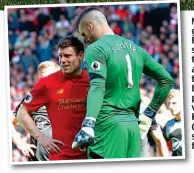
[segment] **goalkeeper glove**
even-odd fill
[[[139,116],[140,121],[139,128],[140,128],[141,140],[143,140],[146,136],[150,128],[152,123],[152,119],[155,117],[156,113],[153,111],[148,107],[147,107],[144,112],[144,113]]]
[[[74,149],[78,147],[81,149],[79,150],[85,151],[87,147],[94,144],[94,131],[93,129],[95,125],[96,119],[92,117],[88,117],[84,119],[82,123],[82,127],[81,129],[76,136],[72,144],[72,149]]]

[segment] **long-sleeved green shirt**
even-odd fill
[[[143,73],[151,78],[156,80],[156,84],[155,91],[153,97],[149,106],[153,111],[157,112],[160,107],[165,100],[173,84],[173,80],[169,73],[158,63],[143,49],[132,42],[124,38],[117,35],[104,35],[103,37],[89,46],[86,50],[86,56],[87,68],[89,73],[90,81],[90,88],[87,100],[87,112],[86,117],[92,117],[97,118],[97,123],[107,122],[124,121],[130,121],[134,120],[134,116],[129,115],[136,115],[138,118],[141,98],[140,95],[140,79]]]

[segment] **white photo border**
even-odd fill
[[[181,108],[182,114],[184,115],[183,100],[183,83],[182,56],[182,46],[181,35],[180,8],[180,1],[178,0],[163,0],[158,1],[141,1],[119,2],[114,2],[92,3],[83,3],[61,4],[53,4],[31,5],[23,5],[5,6],[4,9],[5,15],[5,29],[6,43],[5,47],[6,51],[7,77],[7,109],[8,107],[7,112],[8,115],[11,109],[10,102],[9,97],[10,99],[10,78],[9,57],[9,53],[8,26],[8,22],[7,18],[8,16],[8,12],[7,14],[8,9],[29,8],[34,8],[55,7],[61,7],[82,6],[95,6],[116,5],[121,5],[138,4],[136,5],[143,4],[141,5],[148,4],[152,4],[165,3],[169,4],[172,3],[176,3],[177,5],[178,27],[178,34],[179,56],[179,62],[180,86],[182,107]],[[44,164],[48,164],[69,163],[88,163],[93,162],[91,163],[106,162],[135,161],[139,161],[170,160],[176,160],[185,159],[185,141],[184,116],[182,118],[182,137],[184,141],[183,144],[183,154],[182,156],[170,157],[150,157],[134,158],[114,159],[110,159],[82,160],[78,160],[74,161],[70,160],[56,161],[41,161],[19,162],[13,162],[12,159],[12,152],[11,135],[11,131],[10,127],[11,119],[9,115],[8,117],[9,137],[10,141],[9,141],[8,141],[10,145],[10,154],[9,152],[10,158],[10,164],[13,165],[23,165]]]

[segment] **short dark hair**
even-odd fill
[[[78,29],[80,22],[86,14],[90,12],[91,11],[100,11],[98,8],[94,7],[90,7],[88,8],[87,8],[80,13],[77,18],[76,23],[76,29],[78,32]]]
[[[61,48],[63,49],[69,47],[73,47],[77,54],[83,51],[84,51],[84,44],[76,37],[72,35],[68,35],[60,39],[57,45],[57,49]]]

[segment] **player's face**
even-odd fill
[[[77,53],[76,52],[73,47],[67,47],[65,48],[60,48],[58,49],[59,63],[62,70],[64,74],[72,75],[76,75],[80,72],[81,68],[81,61],[82,63],[84,53],[83,52]]]
[[[180,113],[181,109],[181,107],[179,99],[176,97],[174,97],[168,101],[167,104],[168,107],[172,114],[172,115],[176,115]]]
[[[92,34],[94,30],[94,28],[93,24],[89,22],[90,23],[86,23],[82,22],[79,27],[79,32],[84,38],[84,43],[86,44],[90,44],[96,41],[96,38],[95,40],[94,34]]]

